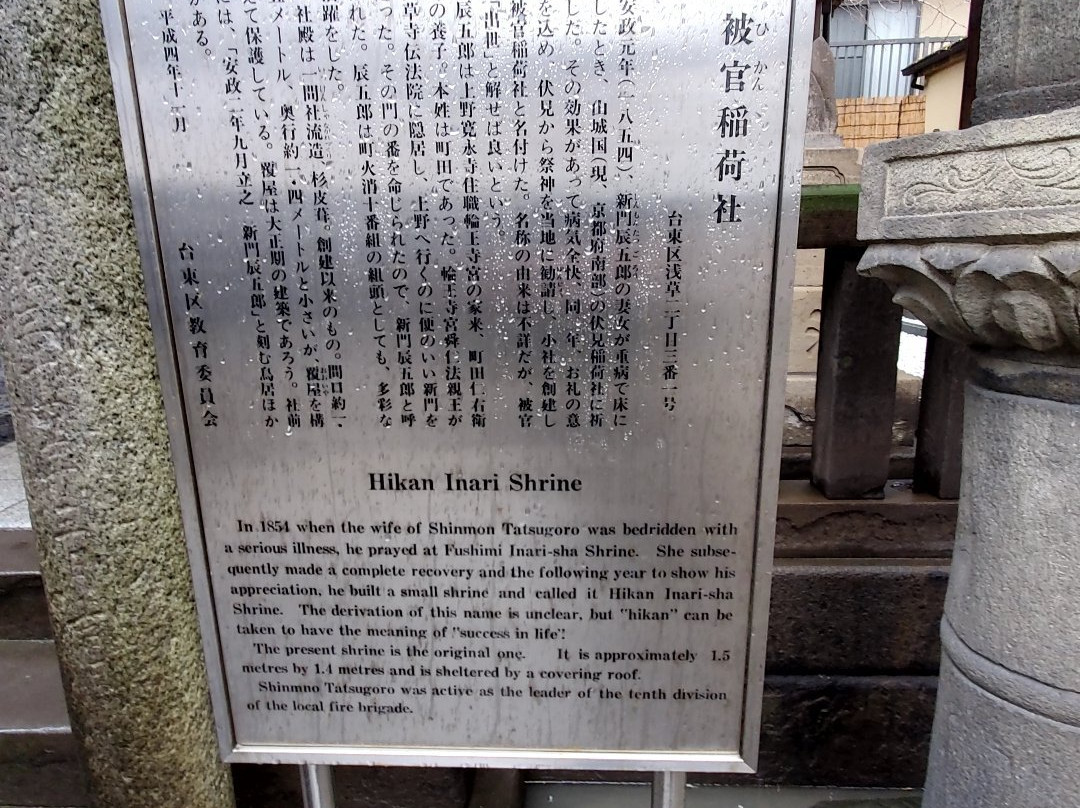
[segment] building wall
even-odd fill
[[[966,35],[969,14],[970,0],[924,0],[920,16],[919,37],[961,37]]]
[[[926,88],[923,95],[925,102],[925,132],[942,131],[950,131],[958,129],[962,101],[965,64],[962,59],[953,64],[926,76],[922,80]]]

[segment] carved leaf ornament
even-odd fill
[[[991,245],[967,243],[949,243],[924,245],[882,244],[869,247],[859,265],[859,273],[885,281],[894,292],[894,301],[944,336],[962,343],[1000,348],[1024,348],[1036,351],[1080,350],[1080,242],[1060,242],[1019,245]]]

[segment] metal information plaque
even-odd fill
[[[231,761],[751,771],[757,755],[791,277],[813,2],[798,0],[340,0],[105,0],[104,10],[223,753]]]

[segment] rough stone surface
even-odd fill
[[[786,786],[822,786],[864,788],[918,788],[923,784],[937,677],[768,676],[765,685],[759,770],[755,775],[691,774],[690,782],[733,784],[782,784]],[[528,780],[640,782],[640,772],[581,772],[552,770],[527,773]]]
[[[858,149],[838,147],[828,148],[820,147],[808,148],[804,151],[802,181],[804,186],[859,184],[861,177],[861,168]]]
[[[766,671],[772,674],[796,674],[819,673],[859,675],[878,674],[936,674],[939,664],[939,627],[948,574],[943,564],[893,561],[868,562],[844,561],[779,562],[773,572]]]
[[[334,772],[335,801],[338,808],[465,808],[468,803],[473,773],[467,770],[454,769],[385,767],[337,767]],[[238,764],[233,766],[237,808],[298,808],[302,803],[298,766]]]
[[[949,558],[952,552],[957,504],[914,492],[908,487],[887,486],[883,500],[828,500],[806,482],[786,481],[780,487],[775,554],[778,558]]]
[[[803,185],[858,184],[860,179],[859,156],[858,149],[844,148],[843,139],[837,132],[838,117],[835,90],[835,59],[826,40],[819,37],[813,42],[810,83],[810,94],[806,127],[804,161],[802,179]]]
[[[1075,45],[1080,36],[1080,5],[1074,0],[984,0],[980,55],[977,78],[977,89],[972,114],[975,123],[993,119],[1022,117],[1080,104],[1080,63],[1077,59]]]
[[[816,373],[789,373],[786,378],[783,447],[811,447],[816,416],[816,392],[817,380]],[[918,418],[921,380],[898,370],[892,441],[895,447],[913,446]]]
[[[914,489],[944,498],[955,499],[959,497],[962,462],[962,438],[964,390],[970,369],[970,352],[966,347],[947,340],[931,331],[926,342],[925,376],[918,413],[917,442],[919,449],[916,457],[913,479]]]
[[[225,808],[233,803],[228,772],[218,759],[153,350],[97,4],[91,0],[13,0],[0,6],[0,210],[4,232],[0,248],[2,347],[41,560],[74,729],[85,749],[95,805],[117,808]]]
[[[1080,729],[1011,704],[972,682],[947,658],[943,658],[939,698],[934,723],[934,749],[922,804],[927,808],[1012,808],[1016,806],[1073,806],[1080,791]]]
[[[825,147],[837,147],[842,145],[842,140],[837,134],[837,125],[838,119],[835,89],[835,60],[828,44],[824,38],[818,36],[813,43],[811,62],[810,91],[806,128],[806,144],[808,148]]]
[[[81,761],[79,745],[70,733],[41,732],[37,733],[0,733],[0,806],[34,806],[38,808],[73,808],[89,804],[85,772]]]
[[[869,146],[864,156],[858,225],[859,238],[865,241],[984,239],[1022,241],[1068,238],[1080,230],[1080,107],[1019,120],[995,121],[958,132],[937,132]]]
[[[470,785],[473,775],[471,771],[441,768],[411,769],[376,767],[341,767],[336,770],[335,785],[337,808],[465,808],[468,802]]]
[[[826,248],[822,302],[821,329],[818,357],[815,433],[810,476],[815,486],[830,498],[881,498],[888,477],[892,443],[893,408],[896,396],[896,364],[899,346],[901,310],[891,302],[891,295],[885,286],[858,276],[855,270],[862,253],[860,249]]]
[[[943,663],[924,808],[1007,808],[1075,805],[1080,788],[1080,615],[1074,586],[1080,574],[1075,487],[1080,468],[1080,400],[1078,291],[1080,278],[1080,66],[1075,57],[1080,11],[1076,0],[985,0],[974,122],[992,120],[963,132],[925,135],[870,149],[865,156],[859,234],[865,240],[901,242],[870,247],[859,270],[886,280],[902,303],[945,337],[983,349],[966,397],[957,541],[942,630]]]
[[[820,331],[821,301],[821,286],[796,286],[793,291],[791,336],[789,344],[788,373],[812,373],[817,369],[818,347]]]
[[[937,677],[807,677],[768,677],[763,713],[762,739],[759,781],[792,785],[832,785],[854,787],[919,787],[924,774]]]
[[[1080,503],[1075,492],[1080,473],[1080,405],[996,392],[970,385],[966,401],[965,456],[967,461],[958,518],[957,541],[948,605],[950,624],[965,644],[978,653],[1018,673],[1063,690],[1080,691],[1080,601],[1075,592],[1080,573]]]

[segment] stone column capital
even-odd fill
[[[900,243],[871,245],[859,265],[859,272],[885,281],[894,292],[894,301],[941,335],[964,344],[1002,349],[1024,349],[1042,352],[1080,353],[1080,238],[1040,243],[994,245],[966,242],[918,244]]]
[[[864,159],[859,218],[859,238],[872,243],[858,268],[861,273],[884,280],[894,290],[896,303],[914,313],[940,334],[961,343],[992,348],[1080,354],[1080,107],[1021,119],[996,121],[959,132],[934,133],[870,147]]]

